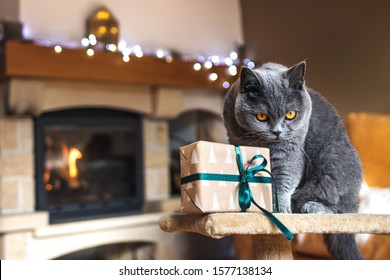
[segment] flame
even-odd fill
[[[61,189],[63,186],[60,178],[67,181],[67,187],[72,188],[79,188],[80,184],[78,179],[78,175],[79,171],[77,167],[76,163],[78,159],[82,158],[82,153],[76,148],[69,148],[65,142],[61,142],[60,147],[60,153],[58,156],[58,151],[54,155],[53,150],[53,141],[48,136],[46,139],[47,148],[46,151],[46,155],[45,170],[43,176],[44,186],[45,190],[49,192],[55,189],[56,190]],[[56,175],[53,179],[51,175],[53,170],[56,170]]]
[[[72,178],[76,178],[78,174],[78,170],[76,164],[77,159],[78,159],[82,158],[82,154],[79,149],[74,148],[69,149],[68,162],[69,176]]]
[[[43,177],[44,179],[44,183],[48,183],[50,178],[51,172],[51,171],[49,168],[45,170],[44,173]]]

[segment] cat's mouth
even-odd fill
[[[247,139],[249,142],[249,139],[253,139],[254,142],[265,143],[277,143],[285,141],[287,141],[292,138],[290,134],[284,133],[282,133],[278,135],[272,134],[268,134],[256,132],[252,132],[242,137],[243,138]]]
[[[281,134],[277,135],[271,134],[273,135],[268,135],[265,137],[265,141],[266,140],[270,142],[282,142],[290,139],[290,137],[286,134]]]
[[[287,139],[282,135],[277,136],[275,135],[255,134],[257,135],[255,137],[262,142],[271,142],[269,143],[277,142],[281,142]]]
[[[285,140],[285,138],[280,136],[273,136],[268,140],[271,142],[283,142],[281,141]]]

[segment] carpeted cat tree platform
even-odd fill
[[[256,213],[225,213],[203,214],[188,214],[176,213],[161,217],[160,222],[161,229],[168,232],[182,231],[191,232],[195,232],[215,238],[220,238],[233,235],[253,235],[254,243],[254,248],[253,259],[259,259],[271,260],[282,259],[289,260],[293,259],[291,244],[268,218],[262,214]],[[275,216],[295,234],[300,233],[333,233],[337,234],[346,233],[353,233],[390,234],[390,215],[366,214],[275,214]]]

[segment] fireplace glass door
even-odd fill
[[[142,129],[140,116],[126,112],[102,109],[79,109],[75,110],[67,110],[44,114],[36,120],[37,180],[37,209],[49,210],[51,222],[57,222],[89,218],[96,216],[132,211],[141,209],[143,200],[142,141]]]

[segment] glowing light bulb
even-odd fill
[[[159,48],[156,52],[156,56],[161,59],[162,58],[164,57],[164,51],[160,49]]]
[[[91,34],[88,36],[89,42],[91,45],[95,45],[97,44],[97,40],[95,35],[93,34]]]
[[[233,65],[233,61],[230,57],[226,57],[224,61],[227,66],[229,66]]]
[[[143,57],[143,52],[141,51],[137,51],[136,53],[135,51],[135,55],[139,58]]]
[[[216,73],[212,73],[209,75],[209,79],[212,81],[216,81],[218,79],[218,75]]]
[[[129,48],[124,48],[122,52],[123,55],[126,56],[130,56],[131,52],[131,49]]]
[[[99,11],[97,15],[97,18],[100,20],[106,20],[110,18],[110,13],[106,11]]]
[[[107,30],[106,26],[101,26],[98,28],[98,32],[102,34],[104,34],[108,31]]]
[[[224,81],[222,85],[223,87],[224,88],[226,89],[230,87],[230,83],[228,81],[225,81],[225,83]]]
[[[233,66],[230,66],[228,70],[230,75],[233,76],[237,75],[237,67],[235,65],[231,65]]]
[[[115,52],[117,50],[117,46],[114,44],[107,44],[106,47],[106,49],[112,52]]]
[[[136,56],[139,58],[143,57],[143,52],[140,46],[138,45],[137,45],[133,47],[133,50]]]
[[[207,69],[211,69],[213,65],[211,61],[207,61],[204,63],[204,67]]]
[[[201,68],[201,64],[199,63],[195,63],[193,66],[194,70],[199,71]]]
[[[62,51],[62,47],[58,45],[57,44],[54,48],[54,51],[57,53],[61,53]]]
[[[118,32],[118,28],[114,27],[111,27],[110,30],[111,34],[117,34]]]
[[[211,60],[214,65],[219,65],[220,63],[220,59],[218,55],[213,55],[215,56],[212,56]]]
[[[88,49],[87,50],[87,55],[89,56],[93,56],[94,54],[94,50],[90,48]]]
[[[243,61],[244,65],[246,65],[246,67],[251,60],[249,58],[245,58]]]
[[[205,58],[204,56],[198,56],[198,62],[200,63],[204,63],[206,59]]]
[[[123,58],[122,58],[124,62],[129,62],[130,61],[130,57],[127,55],[123,55]]]
[[[127,44],[124,40],[120,40],[118,44],[118,50],[122,52],[125,48],[126,48]]]
[[[255,63],[251,61],[249,61],[247,65],[250,69],[256,68],[255,67]]]
[[[142,50],[140,46],[139,45],[135,45],[133,48],[133,51],[136,52],[137,52]]]
[[[84,38],[81,40],[81,44],[85,47],[88,47],[90,43],[90,42],[88,38]]]
[[[233,51],[232,51],[229,56],[232,60],[236,60],[238,57],[238,56],[237,52]]]

